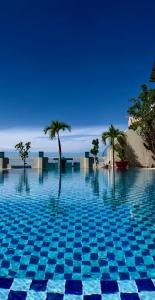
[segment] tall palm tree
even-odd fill
[[[110,145],[112,148],[113,164],[113,168],[114,170],[115,162],[115,156],[114,158],[115,152],[115,141],[121,137],[124,137],[125,135],[123,131],[121,131],[113,126],[114,125],[111,125],[108,130],[108,131],[102,133],[102,140],[105,145],[106,143],[106,141],[109,140]]]
[[[44,128],[44,131],[45,135],[48,131],[49,135],[49,138],[52,140],[56,138],[57,136],[58,141],[59,157],[59,167],[61,170],[62,164],[62,154],[60,138],[60,133],[59,135],[60,130],[65,131],[66,129],[70,131],[71,131],[71,126],[65,123],[57,121],[57,120],[53,121],[52,121],[50,125]]]

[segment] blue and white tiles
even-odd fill
[[[40,178],[34,171],[30,170],[27,174],[27,178],[23,180],[23,174],[19,171],[12,174],[0,174],[0,277],[0,300],[103,300],[155,300],[155,190],[154,186],[155,178],[155,173],[144,171],[132,171],[117,174],[116,178],[115,187],[109,183],[107,173],[102,172],[83,174],[79,172],[62,174],[62,193],[58,195],[57,187],[59,180],[57,174],[47,173]]]
[[[12,279],[0,278],[0,300],[155,300],[155,288],[154,281],[150,279],[141,279],[134,281],[103,281],[95,280],[91,281],[69,280],[63,281],[65,280],[32,280]]]
[[[29,169],[27,173],[27,180],[30,175],[30,190],[28,194],[22,189],[16,188],[16,184],[20,181],[21,170],[9,175],[1,186],[0,201],[0,275],[9,278],[14,278],[67,280],[71,279],[78,280],[131,280],[147,278],[155,278],[155,230],[154,226],[155,194],[150,177],[140,172],[138,184],[134,185],[135,173],[130,172],[123,174],[117,174],[115,190],[115,196],[112,189],[103,185],[103,178],[107,179],[107,174],[100,172],[96,175],[92,173],[86,175],[79,173],[62,175],[63,189],[59,201],[56,196],[56,184],[58,179],[56,173],[49,173],[42,184],[37,181],[35,172]],[[140,184],[144,183],[145,193]]]

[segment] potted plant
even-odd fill
[[[115,145],[115,149],[117,153],[117,155],[120,160],[117,160],[116,163],[116,167],[119,169],[126,169],[128,165],[128,162],[126,158],[126,149],[127,145],[126,143],[126,139],[125,135],[123,136],[119,136],[117,139],[117,144]]]

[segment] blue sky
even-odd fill
[[[155,58],[155,1],[151,0],[145,1],[132,1],[77,0],[55,1],[47,0],[43,1],[37,0],[7,0],[0,2],[0,125],[1,149],[12,148],[18,138],[28,139],[32,138],[34,149],[45,148],[45,141],[42,134],[42,128],[55,118],[72,124],[73,130],[71,135],[63,138],[64,150],[68,151],[73,143],[79,150],[87,150],[92,137],[100,135],[99,131],[104,129],[112,123],[123,128],[127,125],[127,110],[130,98],[138,94],[140,83],[148,83],[153,62]],[[51,144],[47,139],[46,147],[51,149]],[[57,144],[52,144],[54,151]]]

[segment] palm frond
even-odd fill
[[[62,122],[60,122],[59,125],[59,129],[64,131],[64,130],[68,129],[66,130],[71,131],[71,126],[66,123]]]
[[[106,132],[102,133],[102,141],[105,145],[106,143],[106,141],[109,137],[109,132]]]
[[[124,132],[119,130],[120,129],[116,128],[112,125],[110,126],[108,131],[102,133],[102,141],[105,145],[106,143],[106,141],[109,140],[110,145],[112,145],[113,147],[115,139],[117,139],[117,138],[122,136],[122,137],[124,136]]]
[[[50,126],[46,126],[43,130],[45,134],[50,130]]]
[[[44,128],[44,133],[47,134],[45,133],[49,132],[49,137],[50,139],[54,139],[56,136],[57,135],[58,135],[60,130],[62,130],[63,131],[67,129],[69,131],[71,131],[71,126],[66,123],[62,122],[57,121],[59,120],[55,120],[53,121],[52,121],[50,125]]]

